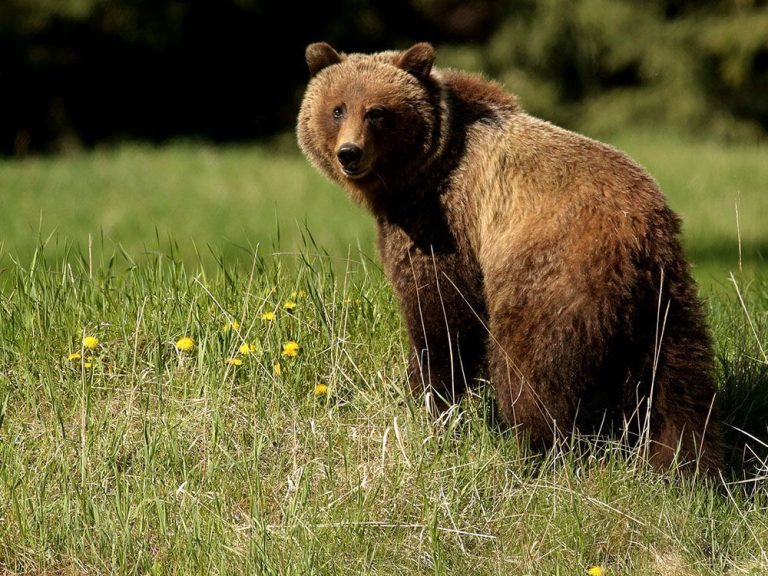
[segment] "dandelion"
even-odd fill
[[[587,571],[588,576],[602,576],[606,573],[605,572],[604,568],[598,565],[593,565],[595,566],[591,566]]]
[[[291,292],[290,297],[294,299],[298,299],[306,297],[307,295],[306,291],[302,290],[296,290]]]
[[[235,357],[231,357],[226,359],[225,363],[228,365],[233,366],[241,366],[243,363],[242,359]]]
[[[296,302],[289,300],[283,304],[283,309],[290,313],[294,311],[297,306]]]
[[[240,324],[236,321],[226,323],[222,328],[222,331],[226,333],[230,331],[231,330],[238,331],[240,328]]]
[[[273,366],[273,374],[276,376],[280,376],[282,373],[282,368],[280,363],[275,363]]]
[[[245,355],[251,354],[256,352],[259,350],[259,346],[255,343],[250,343],[246,342],[246,343],[241,344],[238,350],[240,354]]]
[[[87,336],[83,338],[82,343],[85,348],[91,350],[95,349],[98,346],[99,342],[98,338],[91,336]]]
[[[194,346],[194,341],[191,337],[185,336],[176,341],[175,346],[177,350],[184,352],[191,351]]]
[[[263,320],[268,321],[270,322],[274,320],[276,316],[274,312],[270,311],[269,311],[262,313],[261,318]]]
[[[283,347],[282,354],[287,357],[294,357],[298,356],[300,349],[300,345],[295,341],[289,341],[284,343]]]
[[[94,357],[92,356],[86,356],[84,359],[80,352],[74,352],[68,354],[67,359],[71,362],[82,362],[82,366],[87,369],[91,369],[93,365]]]
[[[328,392],[328,386],[324,384],[320,383],[317,383],[314,389],[314,394],[318,397],[326,395]]]

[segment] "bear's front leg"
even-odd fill
[[[478,322],[467,314],[458,313],[448,298],[434,298],[425,291],[433,286],[424,286],[418,291],[420,307],[404,309],[408,326],[411,349],[408,374],[410,389],[416,398],[424,397],[432,415],[439,415],[452,404],[459,401],[461,396],[477,377],[479,369],[484,357],[486,339]]]
[[[466,269],[466,265],[458,262],[455,254],[425,254],[413,249],[405,260],[385,262],[389,276],[400,300],[402,312],[408,328],[411,350],[408,378],[411,390],[416,398],[424,397],[431,412],[437,416],[458,400],[466,389],[477,377],[480,367],[484,361],[487,333],[482,320],[485,316],[485,305],[482,299],[482,289],[469,287],[454,271]]]

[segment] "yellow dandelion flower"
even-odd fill
[[[293,341],[289,341],[284,343],[283,347],[282,354],[287,357],[294,357],[298,356],[300,350],[300,346],[297,342]]]
[[[259,350],[259,346],[255,343],[250,343],[246,342],[246,343],[241,344],[238,350],[240,354],[245,355],[251,354],[256,352]]]
[[[307,295],[306,291],[302,290],[291,291],[290,297],[294,299],[298,299],[306,297]]]
[[[95,349],[98,346],[99,342],[98,338],[91,336],[87,336],[83,338],[82,344],[85,348],[91,350]]]
[[[93,363],[93,357],[86,357],[84,362],[83,365],[86,369],[90,369],[92,367]]]
[[[185,336],[176,341],[175,346],[177,350],[185,352],[187,351],[191,351],[194,346],[194,341],[191,337]]]
[[[280,363],[275,363],[273,366],[273,372],[275,376],[280,376],[282,373],[282,368]]]
[[[233,357],[226,359],[225,363],[232,366],[241,366],[243,363],[242,359],[236,357]]]
[[[274,320],[276,316],[274,312],[270,311],[269,311],[262,313],[261,318],[261,319],[266,321],[270,321],[270,322]]]
[[[240,324],[236,321],[226,323],[222,328],[222,331],[226,333],[230,331],[231,330],[238,331],[240,328]]]
[[[81,360],[82,356],[79,352],[75,352],[73,353],[69,353],[67,359],[70,361],[77,361]]]
[[[315,396],[322,396],[327,394],[328,392],[328,386],[324,384],[320,383],[317,383],[314,389],[314,392]]]
[[[604,568],[598,565],[593,565],[595,566],[591,566],[587,571],[588,576],[602,576],[606,573],[605,572]]]
[[[296,302],[289,300],[283,304],[283,309],[287,311],[288,312],[293,312],[297,306]]]

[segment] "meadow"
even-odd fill
[[[162,146],[127,144],[68,157],[0,160],[0,574],[504,574],[707,575],[768,574],[768,276],[764,257],[768,254],[768,151],[763,147],[683,142],[668,135],[619,136],[612,141],[650,169],[684,220],[684,240],[703,294],[716,346],[720,412],[727,425],[728,467],[717,480],[655,472],[614,442],[579,437],[545,455],[529,455],[513,435],[494,425],[492,391],[481,385],[436,425],[404,389],[407,348],[396,303],[377,263],[371,219],[313,171],[289,144],[215,147],[186,141]]]

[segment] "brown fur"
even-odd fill
[[[679,461],[716,470],[721,460],[718,425],[711,412],[714,395],[712,350],[696,291],[678,237],[680,225],[653,179],[628,157],[608,146],[527,115],[501,86],[472,74],[431,68],[435,53],[428,44],[418,44],[407,51],[341,55],[321,42],[307,48],[307,59],[312,75],[298,117],[298,141],[311,162],[375,215],[381,259],[402,305],[413,350],[409,378],[414,393],[430,392],[434,408],[444,409],[488,366],[503,419],[522,429],[535,447],[546,447],[563,431],[623,430],[637,439],[646,425],[651,439],[650,455],[655,466],[668,467],[679,447]],[[355,145],[362,153],[359,162],[351,162],[352,177],[343,171],[337,153],[343,145]]]

